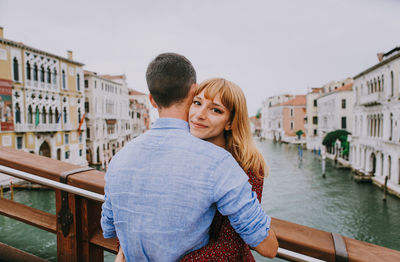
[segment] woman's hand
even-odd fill
[[[119,251],[116,257],[114,262],[126,262],[125,257],[123,251],[121,247],[119,247]]]

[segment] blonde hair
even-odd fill
[[[247,108],[246,100],[243,92],[239,86],[229,81],[222,78],[213,78],[204,81],[200,84],[195,92],[196,96],[204,90],[204,96],[208,99],[213,100],[217,94],[220,94],[222,104],[230,111],[231,130],[227,131],[224,133],[226,140],[226,148],[232,155],[243,169],[246,172],[250,171],[255,172],[257,177],[261,178],[268,175],[266,164],[262,155],[256,147],[251,135],[250,124]]]

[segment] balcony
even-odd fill
[[[61,131],[61,124],[37,124],[39,125],[22,123],[18,123],[16,124],[15,125],[15,131],[18,132],[52,132]]]
[[[384,93],[380,92],[376,92],[378,93],[373,93],[366,95],[360,97],[359,100],[359,104],[365,106],[370,106],[379,105],[384,96]]]

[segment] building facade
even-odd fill
[[[282,111],[272,106],[276,105],[287,101],[293,98],[295,96],[286,94],[284,95],[280,95],[268,97],[262,104],[261,115],[261,137],[267,139],[273,140],[280,141],[283,135]]]
[[[102,168],[107,168],[111,159],[126,143],[132,139],[132,129],[130,121],[129,104],[129,95],[125,75],[112,76],[108,75],[98,75],[96,72],[84,71],[85,84],[85,105],[87,132],[87,159],[90,165],[98,166]]]
[[[30,47],[22,43],[9,40],[3,37],[3,28],[0,28],[0,103],[1,122],[0,141],[1,146],[14,148],[83,166],[87,165],[85,146],[86,135],[84,131],[86,127],[83,118],[84,111],[83,64],[73,60],[72,51],[68,51],[68,57],[66,58],[51,54],[45,51]]]
[[[282,120],[283,134],[282,141],[286,142],[305,143],[304,139],[306,135],[305,124],[304,120],[306,115],[306,95],[297,95],[292,99],[286,102],[274,106],[282,110]],[[300,136],[296,134],[299,131],[303,132]]]
[[[320,149],[321,145],[320,139],[318,135],[318,114],[317,99],[322,95],[324,88],[312,88],[310,92],[307,93],[306,98],[306,111],[305,124],[306,142],[307,150]]]
[[[394,190],[397,188],[398,195],[400,195],[400,49],[398,47],[384,54],[378,54],[379,59],[379,63],[365,70],[354,77],[354,94],[355,98],[354,117],[354,131],[352,137],[351,156],[351,163],[354,170],[361,175],[371,176],[375,183],[383,185],[386,176],[388,180],[388,188]]]

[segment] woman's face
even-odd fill
[[[220,146],[224,147],[225,145],[224,130],[230,130],[230,123],[229,119],[230,115],[230,111],[222,104],[221,99],[218,93],[213,100],[206,99],[204,96],[204,90],[200,93],[194,97],[193,102],[190,108],[189,113],[189,120],[190,130],[191,134],[197,137],[208,141]]]

